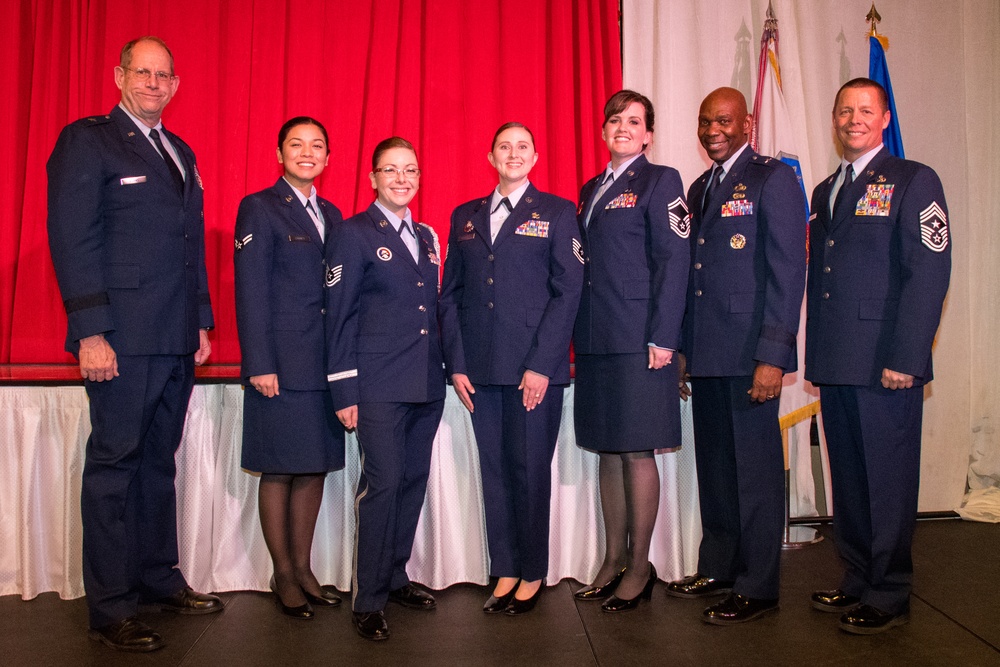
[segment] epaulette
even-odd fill
[[[95,126],[109,123],[113,120],[111,115],[99,115],[95,116],[90,116],[82,118],[74,122],[73,125],[78,126]]]

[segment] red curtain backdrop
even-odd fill
[[[533,129],[540,158],[531,175],[536,186],[575,201],[580,183],[603,167],[608,155],[599,135],[603,103],[622,83],[617,0],[477,0],[473,3],[426,0],[247,0],[243,3],[212,0],[153,2],[114,0],[10,0],[1,26],[0,87],[6,99],[0,108],[0,282],[0,363],[73,362],[63,350],[65,317],[48,252],[46,232],[46,161],[62,127],[80,117],[106,113],[121,99],[112,77],[121,46],[131,38],[153,33],[171,45],[181,86],[163,116],[164,124],[185,139],[196,152],[205,188],[207,262],[215,317],[212,363],[239,361],[233,298],[233,230],[238,203],[245,194],[268,187],[282,173],[275,157],[276,131],[289,116],[312,115],[325,124],[330,134],[331,161],[316,189],[350,216],[374,200],[368,177],[373,146],[386,136],[401,135],[415,143],[422,171],[421,190],[411,206],[417,220],[433,225],[445,246],[450,211],[460,203],[487,194],[496,184],[496,173],[485,160],[495,128],[514,119]]]

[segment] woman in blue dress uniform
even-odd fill
[[[317,120],[298,116],[285,123],[279,131],[277,157],[285,172],[272,187],[243,198],[236,221],[234,262],[237,325],[242,354],[242,376],[245,387],[242,468],[260,473],[259,512],[263,534],[275,568],[271,583],[284,613],[300,620],[314,617],[312,605],[335,606],[341,601],[330,589],[322,587],[312,572],[310,560],[314,529],[322,498],[326,473],[344,466],[344,433],[336,418],[325,378],[324,295],[324,244],[332,226],[342,223],[341,212],[331,203],[317,196],[313,181],[323,172],[328,160],[327,130]]]
[[[499,579],[483,611],[515,615],[530,611],[537,601],[548,566],[551,465],[562,412],[563,388],[569,384],[569,344],[580,295],[583,273],[583,260],[573,203],[538,190],[527,178],[538,157],[531,131],[519,123],[506,123],[496,132],[488,159],[499,174],[499,186],[490,194],[457,207],[452,217],[441,299],[441,317],[446,365],[458,397],[470,412],[479,449],[491,574]]]
[[[634,609],[642,598],[649,599],[657,576],[647,557],[659,501],[659,477],[653,450],[680,445],[681,438],[676,369],[671,363],[673,351],[678,349],[690,260],[690,221],[678,172],[670,167],[650,164],[642,153],[653,138],[654,112],[650,100],[639,94],[625,89],[612,96],[605,106],[602,134],[612,157],[606,169],[582,187],[578,212],[586,259],[583,293],[574,331],[576,361],[575,414],[576,438],[580,447],[600,453],[599,481],[606,536],[606,554],[593,584],[575,593],[580,600],[603,600],[602,611],[613,612]]]

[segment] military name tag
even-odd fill
[[[733,217],[749,215],[753,215],[753,202],[743,199],[735,200],[726,201],[722,206],[721,211],[721,217]]]
[[[890,207],[891,199],[894,188],[894,184],[869,184],[864,195],[858,201],[856,206],[855,215],[860,216],[888,216],[890,212]]]
[[[147,179],[146,175],[139,176],[127,177],[120,179],[120,185],[130,185],[134,184],[145,183]]]
[[[529,220],[518,226],[514,231],[514,234],[532,237],[544,238],[548,238],[549,222],[538,220]]]

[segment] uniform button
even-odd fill
[[[825,292],[821,295],[824,300],[828,300],[830,298],[830,294],[829,292]]]
[[[697,241],[698,245],[704,245],[705,241],[704,238],[699,238]]]
[[[702,264],[699,262],[698,262],[694,264],[694,268],[697,270],[699,270],[702,268]]]
[[[428,334],[428,330],[426,329],[421,329],[420,332],[421,335],[426,335]]]
[[[426,312],[426,308],[424,305],[420,305],[417,309],[421,312]]]
[[[488,285],[492,285],[493,283],[494,282],[492,277],[488,277],[486,280],[486,284]]]
[[[702,296],[702,290],[699,289],[694,292],[695,296],[698,297]]]
[[[489,255],[488,256],[488,261],[493,262],[494,260],[494,256],[495,255],[491,254]]]
[[[835,241],[833,239],[829,239],[826,244],[830,247],[834,246],[835,245]]]
[[[823,272],[826,273],[830,273],[832,269],[831,268],[830,266],[826,266],[823,268]]]
[[[494,307],[494,303],[492,302],[488,302],[487,307],[489,309],[493,309]]]
[[[325,315],[327,311],[325,310],[327,309],[323,308],[321,310],[321,314]]]
[[[424,283],[422,281],[418,281],[417,283],[417,287],[420,288],[424,287]]]

